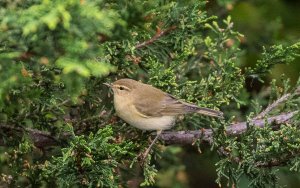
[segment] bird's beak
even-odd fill
[[[105,85],[109,87],[110,89],[112,86],[112,85],[107,83],[102,83]]]

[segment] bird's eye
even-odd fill
[[[125,88],[121,86],[118,88],[121,90],[125,90]]]

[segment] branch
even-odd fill
[[[60,145],[63,141],[71,138],[73,136],[68,133],[62,133],[59,138],[56,138],[49,133],[44,131],[40,131],[35,129],[17,127],[5,125],[0,125],[0,130],[9,133],[7,134],[13,136],[19,133],[27,132],[36,147],[42,148],[51,146],[55,146]],[[204,143],[205,142],[211,143],[213,139],[213,129],[201,129],[203,130],[187,131],[166,131],[161,134],[160,139],[164,141],[167,144],[193,144],[197,139],[201,139]],[[241,123],[236,123],[226,128],[226,134],[231,135],[239,135],[243,133],[248,129],[247,122],[239,122]],[[279,124],[286,122],[292,118],[298,111],[288,113],[284,113],[273,117],[267,118],[268,123],[272,123]],[[249,124],[258,127],[264,127],[266,120],[252,120]],[[4,146],[8,144],[2,139],[0,139],[0,145]]]
[[[178,27],[174,26],[171,26],[171,27],[165,30],[163,30],[163,31],[158,28],[156,34],[150,39],[146,41],[139,43],[134,47],[137,49],[142,48],[146,46],[151,44],[157,40],[161,37],[167,34],[171,31],[176,29]]]
[[[51,146],[55,146],[60,145],[63,140],[66,140],[70,138],[72,136],[68,133],[63,133],[60,138],[61,139],[57,139],[48,132],[36,130],[37,129],[25,128],[13,126],[4,125],[0,125],[0,129],[1,131],[6,133],[7,135],[16,136],[19,134],[28,133],[29,137],[37,148],[43,148]],[[8,145],[4,139],[0,139],[0,146],[4,146]]]
[[[197,139],[201,139],[204,143],[205,142],[211,143],[213,139],[213,130],[211,129],[201,129],[203,130],[187,131],[166,131],[161,134],[160,139],[161,140],[165,142],[167,144],[193,144]],[[255,119],[249,122],[250,125],[258,127],[264,127],[266,123],[267,120],[268,124],[272,123],[279,124],[284,123],[291,119],[294,115],[298,113],[298,111],[293,111],[295,112],[285,113],[265,119]],[[248,130],[247,122],[239,122],[241,123],[237,123],[233,124],[226,128],[226,134],[229,135],[233,136],[235,135],[239,135],[243,133]]]

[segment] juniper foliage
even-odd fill
[[[117,187],[121,185],[125,186],[134,177],[134,173],[141,169],[144,176],[141,185],[153,185],[159,172],[156,160],[163,155],[157,145],[141,168],[138,156],[149,144],[147,140],[148,135],[128,126],[114,115],[110,93],[102,83],[126,77],[149,83],[177,97],[204,107],[219,109],[225,112],[225,120],[218,120],[200,116],[191,115],[178,120],[174,129],[183,130],[187,129],[214,128],[214,137],[211,149],[215,152],[221,148],[227,150],[227,155],[221,155],[216,165],[217,183],[239,186],[240,177],[247,177],[253,186],[262,187],[270,185],[277,185],[277,168],[272,166],[271,161],[278,161],[278,165],[286,166],[291,171],[299,172],[299,113],[290,121],[275,128],[271,124],[261,128],[253,128],[249,123],[249,130],[238,137],[232,137],[224,134],[224,128],[234,121],[250,120],[263,110],[262,105],[265,101],[258,97],[252,101],[247,97],[245,86],[245,78],[258,79],[262,73],[267,74],[274,65],[281,63],[291,63],[299,54],[299,42],[289,46],[277,45],[264,48],[261,59],[254,68],[243,69],[240,65],[241,54],[240,41],[244,36],[235,30],[230,16],[223,20],[206,12],[204,1],[130,1],[122,0],[117,2],[108,0],[83,1],[67,0],[32,0],[30,1],[2,1],[0,11],[0,125],[1,143],[0,152],[1,175],[0,185],[21,186],[58,186]],[[268,115],[294,111],[299,108],[299,91],[294,89],[300,86],[300,80],[295,88],[289,88],[289,82],[279,87],[274,80],[269,95],[270,102],[289,92],[293,93],[287,102]],[[54,141],[50,144],[33,138],[42,133]],[[247,108],[247,113],[241,111],[240,107]]]

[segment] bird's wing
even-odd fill
[[[143,92],[135,96],[140,96],[134,100],[134,105],[139,112],[145,115],[150,117],[171,116],[175,116],[181,114],[188,113],[189,109],[188,111],[186,104],[189,104],[180,101],[174,97],[157,89],[150,86],[151,88],[146,87]]]

